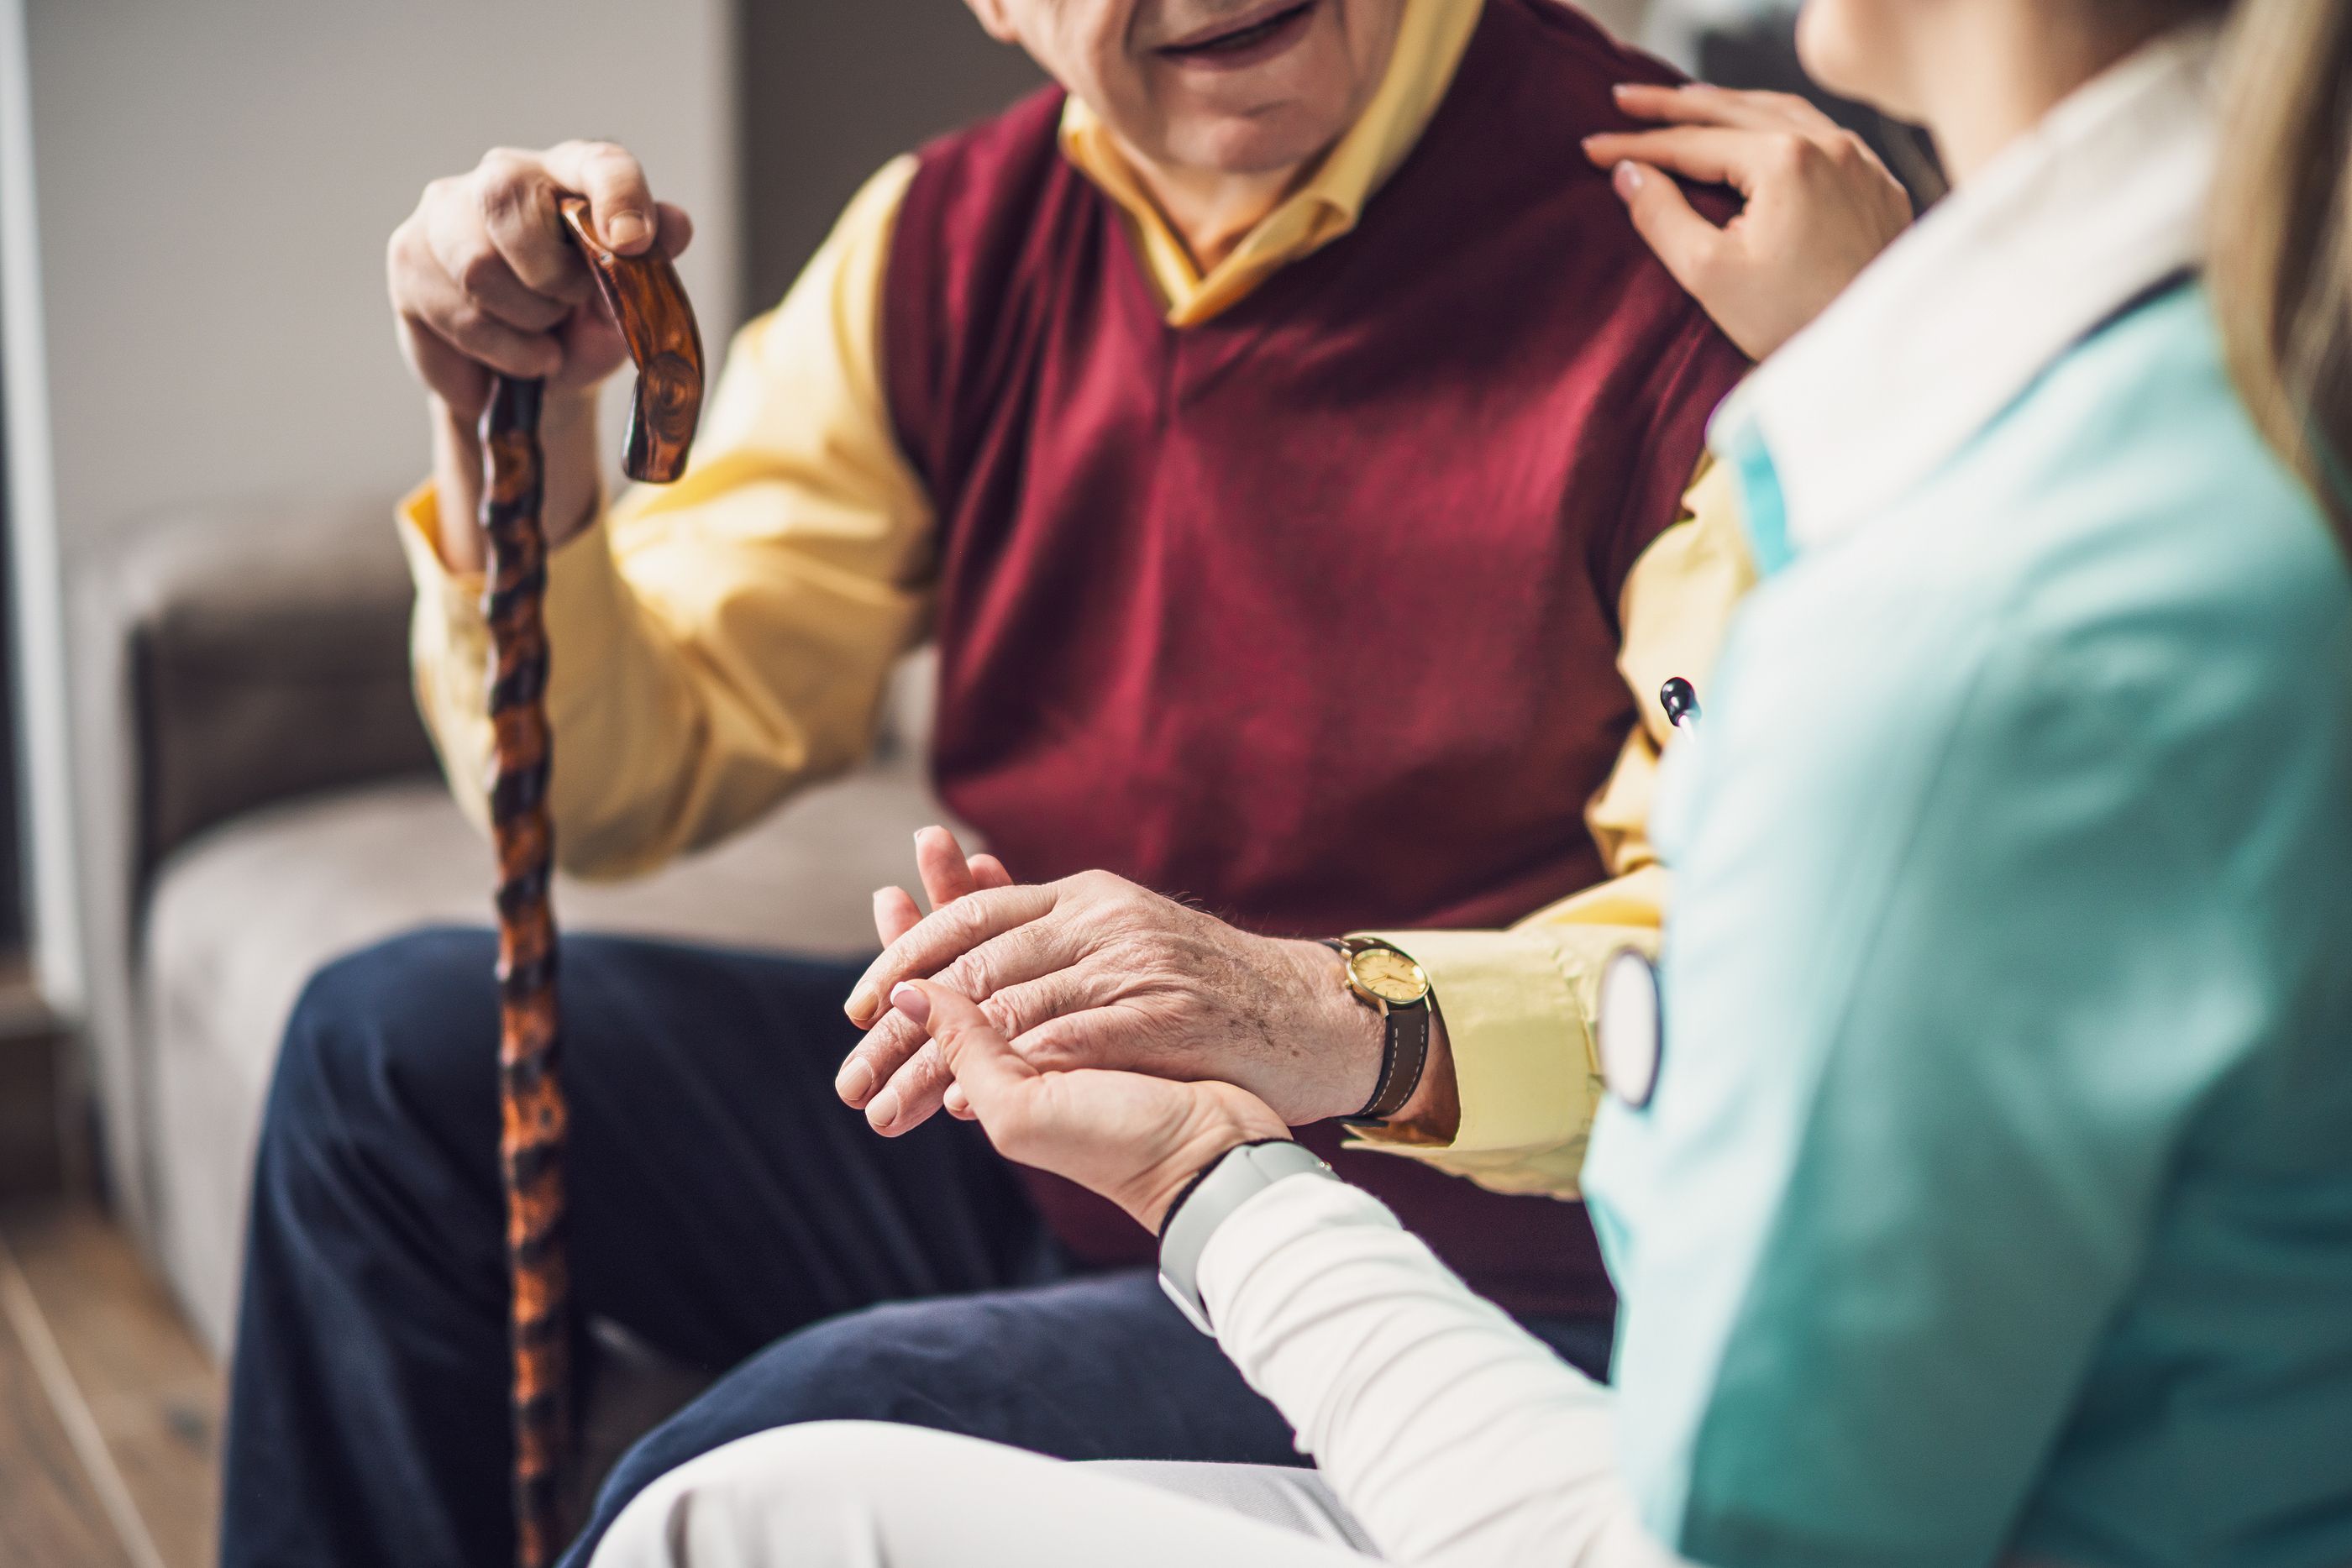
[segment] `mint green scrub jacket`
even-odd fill
[[[1663,964],[1664,1054],[1652,1103],[1602,1113],[1586,1186],[1623,1300],[1615,1372],[1622,1465],[1647,1527],[1684,1557],[1723,1567],[2060,1563],[2288,1568],[2352,1563],[2352,578],[2316,508],[2260,443],[2226,380],[2204,294],[2183,287],[2079,344],[1901,504],[1773,572],[1738,617],[1696,732],[1670,762],[1654,830],[1677,886]],[[1748,524],[1769,559],[1783,513],[1769,459],[1752,428],[1717,435],[1742,476]]]

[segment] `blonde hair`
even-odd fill
[[[2225,135],[2214,201],[2211,286],[2233,375],[2265,436],[2322,498],[2347,549],[2352,549],[2352,0],[2240,0],[2232,8],[2224,88]]]

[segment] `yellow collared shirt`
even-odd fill
[[[867,750],[889,669],[927,633],[933,589],[936,512],[899,449],[882,392],[878,349],[881,296],[893,225],[916,163],[902,156],[868,181],[781,305],[735,335],[687,475],[674,486],[630,489],[549,562],[550,715],[558,739],[550,800],[565,868],[590,877],[633,875],[750,824],[800,787],[850,768]],[[1436,985],[1460,1086],[1461,1128],[1446,1145],[1374,1143],[1503,1190],[1572,1194],[1599,1090],[1589,1027],[1600,967],[1619,946],[1654,946],[1665,889],[1643,828],[1664,728],[1654,698],[1665,676],[1705,672],[1733,604],[1752,580],[1725,476],[1702,471],[1688,497],[1689,517],[1660,537],[1634,565],[1623,591],[1622,667],[1643,716],[1586,819],[1614,879],[1533,915],[1508,932],[1381,932],[1421,962]],[[1122,208],[1175,328],[1197,324],[1231,307],[1282,267],[1342,237],[1423,132],[1454,76],[1480,10],[1480,0],[1408,0],[1393,59],[1365,113],[1302,183],[1204,274],[1138,180],[1106,126],[1074,97],[1060,128],[1065,155]],[[429,484],[404,502],[402,532],[418,591],[412,646],[418,698],[457,800],[481,823],[492,741],[483,702],[490,657],[477,575],[450,572],[437,554],[437,502]]]

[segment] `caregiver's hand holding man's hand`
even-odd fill
[[[1288,1137],[1283,1118],[1249,1092],[1218,1082],[1182,1082],[1131,1071],[1042,1068],[1015,1050],[975,1004],[948,986],[929,981],[902,981],[888,993],[892,1017],[926,1034],[994,1147],[1009,1159],[1066,1177],[1108,1198],[1155,1235],[1172,1203],[1195,1176],[1228,1151],[1245,1144]]]
[[[1284,1124],[1298,1125],[1358,1113],[1371,1096],[1381,1069],[1386,1026],[1347,989],[1340,956],[1320,943],[1261,937],[1100,871],[1045,884],[1015,885],[992,856],[966,857],[946,829],[930,828],[917,836],[919,871],[933,911],[919,916],[909,896],[894,887],[876,894],[877,931],[887,945],[845,1003],[852,1020],[871,1031],[843,1064],[837,1091],[882,1133],[907,1132],[942,1106],[962,1114],[945,1055],[888,998],[902,981],[931,979],[979,1005],[982,1015],[1032,1068],[1049,1073],[1081,1068],[1126,1070],[1181,1081],[1220,1080],[1245,1090]],[[1395,1120],[1428,1136],[1448,1137],[1454,1114],[1452,1067],[1436,1027],[1421,1089]]]

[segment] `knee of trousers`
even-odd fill
[[[874,1306],[819,1322],[780,1340],[736,1367],[700,1397],[639,1440],[619,1460],[600,1489],[597,1514],[606,1521],[657,1482],[706,1455],[754,1436],[809,1427],[902,1424],[1007,1437],[989,1416],[999,1397],[999,1378],[986,1371],[995,1322],[966,1299],[948,1298]]]
[[[873,1568],[881,1520],[892,1507],[928,1506],[923,1479],[936,1475],[969,1441],[909,1427],[866,1421],[828,1421],[777,1428],[732,1441],[669,1471],[635,1497],[594,1549],[593,1568]]]
[[[419,1117],[463,1126],[478,1120],[496,1138],[496,1060],[495,938],[485,930],[426,929],[395,937],[329,963],[312,976],[297,1001],[283,1036],[263,1132],[264,1155],[302,1163],[375,1132],[400,1126]]]

